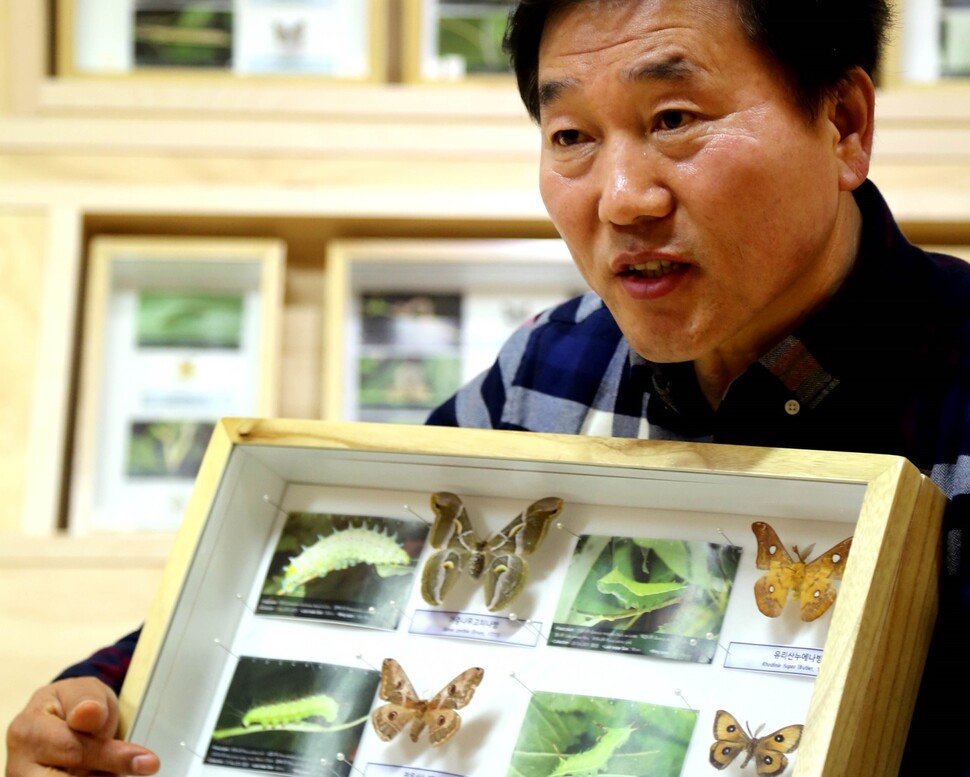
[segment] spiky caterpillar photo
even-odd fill
[[[419,521],[401,520],[371,516],[354,516],[317,513],[293,513],[288,518],[273,556],[257,609],[258,613],[311,618],[387,628],[395,628],[401,615],[392,602],[406,600],[414,580],[415,566],[424,544],[429,527]]]

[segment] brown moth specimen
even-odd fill
[[[710,749],[710,763],[715,769],[723,770],[744,752],[745,757],[739,768],[743,768],[754,758],[756,771],[759,777],[779,775],[785,770],[789,762],[786,754],[797,750],[803,730],[802,724],[787,726],[763,737],[758,737],[763,725],[752,734],[749,725],[746,732],[740,725],[736,718],[724,710],[718,710],[715,715],[713,730],[715,740]]]
[[[378,697],[388,702],[374,710],[371,716],[373,726],[378,736],[384,741],[389,741],[410,724],[410,739],[416,742],[423,730],[427,727],[429,743],[435,747],[442,745],[456,734],[461,724],[461,719],[456,710],[465,707],[470,701],[483,677],[484,669],[476,667],[469,668],[450,681],[445,687],[429,700],[420,699],[400,664],[392,658],[386,658],[383,662]]]
[[[563,501],[556,497],[547,497],[534,502],[500,531],[485,539],[480,538],[474,530],[465,508],[458,496],[449,492],[438,492],[431,495],[431,505],[435,517],[430,534],[430,545],[439,549],[428,558],[422,572],[421,595],[430,604],[439,606],[464,571],[475,580],[483,578],[487,610],[495,612],[506,607],[524,589],[529,569],[525,556],[534,552],[545,537],[549,524],[563,509]]]
[[[814,545],[800,551],[797,546],[792,546],[798,560],[794,561],[782,544],[775,530],[765,522],[754,522],[751,527],[758,541],[756,567],[768,571],[754,585],[756,603],[760,611],[768,617],[777,617],[783,611],[789,595],[799,601],[801,619],[806,622],[813,621],[823,615],[835,601],[837,592],[833,582],[842,578],[852,540],[851,536],[811,561],[806,560]]]

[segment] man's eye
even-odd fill
[[[581,142],[583,135],[579,130],[572,129],[556,131],[552,136],[553,145],[560,146],[571,146]]]
[[[664,130],[671,130],[681,128],[689,123],[693,117],[691,113],[681,110],[667,110],[659,114],[657,121],[658,128]]]

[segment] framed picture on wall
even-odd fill
[[[325,272],[323,417],[328,419],[422,423],[433,408],[493,362],[501,345],[516,328],[541,311],[586,289],[561,240],[460,240],[434,239],[430,240],[338,240],[328,246]],[[516,275],[515,290],[509,288],[508,277]]]
[[[386,54],[386,0],[58,0],[57,55],[58,75],[77,75],[167,73],[172,75],[215,74],[304,75],[345,80],[370,81],[382,79]]]
[[[509,0],[405,0],[404,78],[409,81],[454,81],[469,78],[509,78],[511,71],[507,56],[503,51],[502,43],[508,15],[514,3]]]
[[[894,30],[894,37],[883,67],[882,85],[889,87],[912,85],[939,85],[960,83],[967,84],[970,77],[970,2],[966,0],[893,0],[896,23]]]
[[[73,530],[172,530],[178,525],[215,421],[225,415],[254,413],[273,416],[276,410],[285,245],[279,240],[255,239],[122,237],[100,236],[91,240],[86,286],[75,441],[70,490],[69,527]]]

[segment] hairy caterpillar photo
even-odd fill
[[[405,549],[399,545],[395,534],[389,530],[385,533],[380,527],[368,528],[362,526],[336,531],[326,536],[318,536],[318,540],[313,545],[305,546],[300,554],[290,558],[278,591],[279,595],[293,594],[301,586],[312,580],[323,577],[331,572],[343,570],[359,564],[371,564],[380,577],[411,573],[411,559]]]

